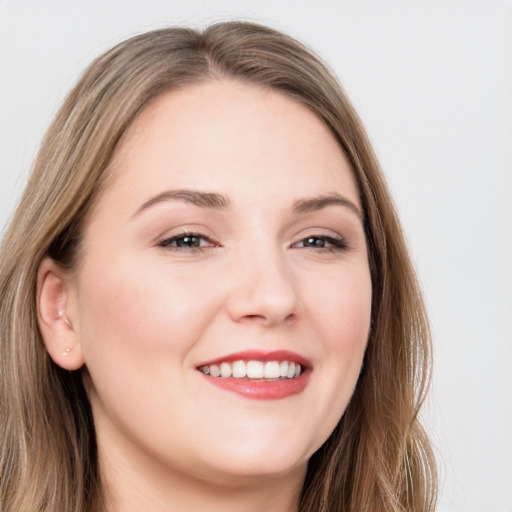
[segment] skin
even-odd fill
[[[112,162],[110,179],[91,210],[85,229],[80,263],[72,274],[66,274],[50,260],[44,260],[39,273],[39,322],[48,350],[57,364],[69,369],[82,368],[92,406],[97,433],[101,468],[110,510],[195,511],[204,507],[214,511],[296,511],[308,460],[329,436],[346,408],[360,371],[370,325],[371,283],[358,194],[349,165],[333,136],[316,116],[304,106],[276,92],[228,81],[192,86],[160,96],[142,112],[124,136]],[[312,362],[308,384],[301,393],[279,400],[254,400],[212,385],[196,368],[200,363],[245,350],[291,350]],[[182,199],[154,199],[164,192],[182,189],[220,194],[230,203],[222,208],[199,206]],[[327,202],[305,211],[296,211],[296,202],[336,194],[346,202]],[[186,232],[200,234],[198,247],[176,247],[185,240],[161,243]],[[343,247],[337,247],[332,238],[343,238]]]

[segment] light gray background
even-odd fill
[[[438,451],[442,485],[439,512],[512,512],[512,73],[512,2],[504,0],[380,1],[229,0],[51,1],[0,0],[0,225],[5,224],[23,184],[44,131],[61,100],[85,66],[102,51],[129,35],[170,24],[203,25],[214,20],[234,17],[267,22],[296,36],[316,49],[334,68],[363,118],[389,180],[424,287],[435,336],[435,375],[432,392],[424,417]]]

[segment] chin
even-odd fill
[[[282,410],[280,418],[261,410],[258,415],[252,415],[251,419],[231,415],[219,422],[212,418],[215,428],[210,424],[209,433],[204,432],[196,437],[205,441],[195,446],[205,463],[211,467],[215,466],[220,472],[241,478],[273,476],[277,477],[296,471],[305,470],[309,459],[322,445],[329,436],[339,420],[337,416],[327,417],[321,426],[312,418],[304,418],[296,413],[291,416]]]
[[[243,439],[234,440],[227,446],[218,445],[210,450],[208,464],[213,461],[218,471],[231,477],[244,479],[248,478],[283,477],[297,471],[305,470],[309,458],[318,447],[309,447],[309,443],[296,441],[292,443],[289,437],[284,442],[273,437],[263,437],[255,438],[256,434],[252,433]]]
[[[275,457],[269,457],[265,460],[260,456],[259,458],[249,459],[241,459],[237,461],[221,461],[213,468],[211,468],[211,475],[215,475],[212,479],[218,485],[222,485],[228,487],[233,487],[251,485],[266,481],[275,482],[291,477],[295,477],[301,475],[305,476],[307,465],[307,459],[299,460],[295,457],[291,457],[287,460],[279,459]]]

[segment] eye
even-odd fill
[[[345,240],[341,237],[336,237],[328,235],[316,235],[312,236],[309,236],[295,243],[292,247],[297,248],[309,248],[323,250],[340,251],[348,249],[348,245]]]
[[[192,252],[201,250],[205,248],[216,247],[219,245],[206,236],[198,233],[193,233],[187,232],[185,233],[181,233],[165,239],[161,240],[158,244],[159,247]]]

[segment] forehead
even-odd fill
[[[220,186],[226,194],[253,197],[287,191],[292,195],[324,193],[326,188],[338,189],[359,205],[357,191],[350,167],[335,138],[317,115],[301,103],[276,91],[233,81],[215,81],[187,87],[160,95],[143,110],[124,135],[114,155],[112,163],[112,181],[115,189],[132,187],[136,193],[150,195],[167,188],[191,188],[215,192]]]

